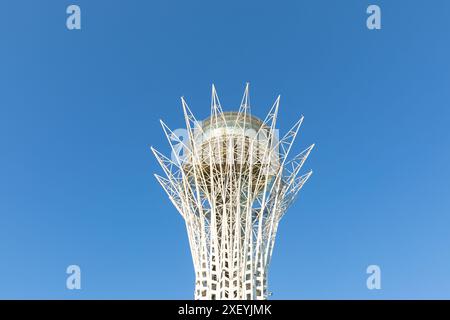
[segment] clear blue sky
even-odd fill
[[[344,298],[450,298],[450,27],[449,22],[450,2],[446,0],[422,1],[343,0],[339,1],[169,1],[3,0],[0,5],[0,298],[130,298],[192,299],[194,276],[184,223],[152,175],[160,170],[149,149],[150,144],[166,153],[170,151],[158,122],[161,117],[174,129],[183,125],[179,96],[184,95],[198,118],[208,117],[211,82],[215,83],[225,110],[237,109],[246,81],[250,81],[252,107],[255,114],[263,118],[277,95],[281,93],[280,130],[287,129],[301,113],[306,117],[297,145],[298,151],[312,143],[317,144],[306,166],[315,172],[281,223],[268,280],[273,299]],[[82,31],[68,31],[65,26],[66,7],[73,2],[82,8]],[[82,270],[82,291],[69,291],[65,287],[67,265],[78,264]],[[366,7],[377,3],[382,8],[382,31],[369,31],[366,27]],[[382,290],[370,292],[366,287],[366,268],[371,263],[382,267]]]

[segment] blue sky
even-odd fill
[[[238,109],[245,82],[250,81],[253,114],[263,117],[278,94],[282,94],[279,127],[285,130],[302,114],[306,117],[296,146],[300,150],[312,143],[317,144],[305,167],[315,170],[294,206],[288,211],[280,226],[269,275],[269,287],[274,299],[311,299],[450,298],[450,129],[450,52],[449,1],[431,1],[193,1],[59,1],[4,0],[0,8],[0,298],[35,298],[192,299],[195,278],[183,222],[152,175],[160,170],[149,149],[150,144],[167,154],[169,150],[158,121],[161,117],[174,129],[183,125],[179,96],[184,95],[198,118],[208,117],[211,82],[215,83],[225,110]],[[82,11],[82,31],[67,31],[65,24],[67,5],[78,4]],[[82,271],[82,289],[76,292],[65,289],[67,265],[78,264]],[[365,27],[367,5],[378,4],[382,11],[382,30],[370,31]],[[372,263],[382,267],[382,290],[367,290],[365,268]]]

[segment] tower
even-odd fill
[[[211,116],[203,121],[197,121],[183,97],[181,100],[186,126],[184,137],[173,132],[161,121],[162,126],[172,150],[171,159],[151,148],[166,176],[155,176],[185,221],[195,272],[195,299],[266,299],[268,295],[267,274],[279,222],[313,171],[301,175],[300,171],[314,145],[288,160],[289,153],[303,120],[302,116],[283,137],[279,139],[276,125],[280,97],[278,97],[264,120],[251,115],[248,83],[238,112],[223,112],[214,85],[212,87]]]

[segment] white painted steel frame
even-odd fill
[[[280,97],[278,97],[256,134],[265,131],[265,139],[261,140],[247,134],[248,122],[257,119],[250,114],[249,87],[247,83],[239,111],[232,116],[236,118],[231,132],[218,137],[198,140],[204,133],[202,123],[196,120],[183,97],[181,99],[189,140],[183,141],[178,137],[161,121],[162,126],[172,150],[173,160],[151,148],[166,176],[154,175],[168,195],[170,200],[185,220],[196,277],[195,299],[266,299],[269,294],[267,286],[267,274],[279,222],[282,217],[312,173],[312,170],[300,176],[300,170],[315,145],[312,145],[287,162],[287,158],[303,120],[302,116],[281,139],[277,140],[275,133]],[[224,113],[213,84],[209,125],[210,130],[228,127],[225,117],[229,117],[229,113]],[[180,145],[185,152],[182,158],[179,153]],[[227,161],[217,161],[223,157]],[[255,159],[254,154],[260,154]]]

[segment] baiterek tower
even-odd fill
[[[299,173],[314,145],[288,160],[288,156],[302,122],[302,116],[284,136],[280,138],[276,126],[280,98],[279,96],[263,121],[250,114],[249,87],[247,83],[239,110],[235,112],[223,112],[213,84],[210,117],[203,121],[197,121],[183,98],[181,100],[187,129],[181,134],[175,134],[161,121],[162,126],[172,150],[170,158],[151,148],[166,176],[155,176],[185,221],[195,272],[195,299],[267,299],[269,294],[267,279],[268,269],[280,220],[312,172]]]

